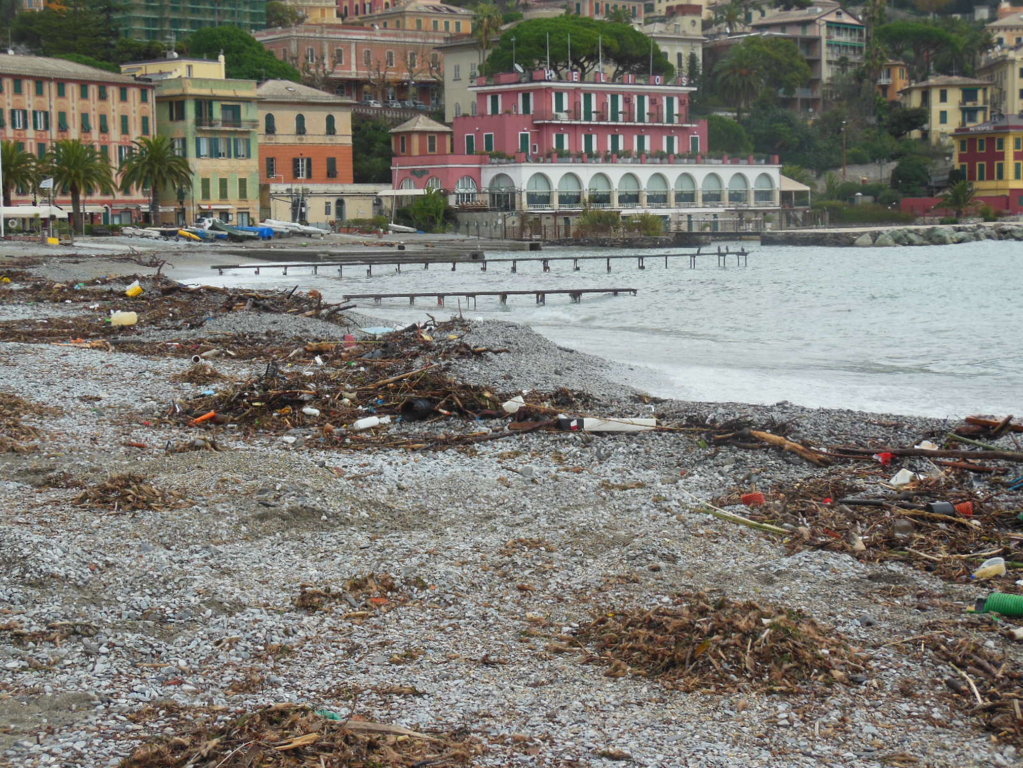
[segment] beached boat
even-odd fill
[[[392,224],[388,224],[388,228],[391,232],[400,233],[415,233],[419,231],[415,228],[391,223]]]
[[[268,219],[261,223],[261,226],[268,226],[275,229],[280,228],[284,228],[294,234],[297,234],[323,238],[327,232],[316,227],[308,226],[292,222],[287,222],[278,220]]]
[[[251,240],[259,239],[259,234],[253,231],[248,231],[245,229],[226,224],[218,220],[214,220],[210,225],[210,229],[227,234],[228,239],[240,241]]]
[[[238,229],[255,233],[261,240],[271,240],[274,236],[275,232],[272,227],[260,226],[239,226]]]

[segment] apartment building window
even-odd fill
[[[565,113],[567,110],[567,93],[558,91],[554,93],[554,111],[557,113]]]
[[[583,152],[589,155],[592,155],[596,153],[596,134],[585,134],[583,138]]]
[[[948,124],[948,114],[946,110],[940,110],[939,113],[939,124]]]
[[[365,49],[363,53],[363,58],[364,66],[368,67],[371,66],[372,58],[372,54],[370,49]]]
[[[102,85],[98,86],[98,96],[99,100],[107,100],[107,87]]]
[[[967,150],[968,143],[967,140],[960,140],[959,143],[959,149],[960,153],[968,151]]]
[[[996,145],[996,151],[1003,152],[1004,150],[1004,138],[999,137],[995,139]]]
[[[271,113],[265,114],[264,123],[264,133],[267,135],[274,135],[276,132],[276,127],[275,116]]]
[[[268,180],[273,180],[277,175],[276,158],[272,157],[267,157],[265,163],[265,173]]]
[[[211,156],[211,143],[209,138],[205,137],[196,137],[195,144],[196,150],[194,155],[198,158],[206,158]]]
[[[645,153],[649,150],[648,139],[647,135],[640,135],[636,137],[636,153]]]
[[[118,165],[123,164],[126,159],[132,155],[132,147],[124,145],[118,145],[117,149]]]
[[[407,137],[403,135],[399,137],[399,150],[401,154],[407,154]]]
[[[484,133],[484,152],[494,152],[494,133]]]
[[[446,31],[450,31],[450,21],[445,19],[444,24],[444,30]]]
[[[306,123],[305,118],[303,114],[297,114],[295,120],[295,133],[298,135],[306,135]]]
[[[524,115],[532,114],[532,94],[527,92],[521,94],[520,107],[520,113]]]
[[[698,154],[700,151],[700,139],[699,135],[690,135],[690,148],[689,150],[691,154]]]
[[[40,80],[35,80],[35,96],[43,96],[45,91],[45,85],[44,81]]]
[[[462,24],[460,21],[456,21],[455,24],[455,32],[459,34],[462,30]]]
[[[172,138],[171,141],[173,153],[178,156],[186,157],[186,150],[187,146],[185,138]]]
[[[431,67],[435,68],[433,69],[439,68],[440,64],[439,54],[437,52],[433,52],[430,57]]]
[[[105,114],[99,114],[99,132],[103,134],[109,133],[109,129],[108,116]]]
[[[331,212],[332,208],[331,202],[329,200],[324,202],[324,212],[325,216],[331,216]]]
[[[563,133],[559,133],[554,136],[555,141],[554,145],[556,150],[567,151],[568,149],[568,135]]]
[[[968,169],[968,165],[964,163],[959,165],[959,169],[962,179],[966,180],[969,178]]]
[[[312,179],[312,167],[311,158],[299,157],[297,158],[293,158],[293,174],[296,179]]]
[[[430,154],[435,154],[437,151],[437,138],[435,134],[431,134],[427,136],[427,152]]]
[[[465,151],[467,155],[472,155],[476,153],[475,139],[475,135],[465,135]]]
[[[33,110],[33,128],[38,131],[48,131],[50,128],[50,112],[43,110]]]
[[[227,200],[229,197],[229,179],[224,177],[218,178],[218,196],[220,200]]]
[[[148,116],[141,116],[141,134],[144,136],[148,136],[150,133],[150,122]]]
[[[127,102],[129,97],[128,96],[128,88],[124,86],[119,87],[119,100],[122,102]]]
[[[980,162],[982,163],[977,163],[977,181],[986,181],[986,163]]]
[[[89,99],[89,88],[88,84],[80,84],[79,94],[81,99]]]
[[[45,157],[47,149],[47,144],[43,142],[39,142],[37,145],[37,157],[41,160]]]
[[[986,152],[986,139],[982,138],[977,138],[977,152]]]
[[[454,117],[461,117],[463,111],[460,103],[456,102],[454,106]]]
[[[1014,151],[1023,151],[1023,137],[1015,137],[1014,140]]]
[[[99,145],[100,153],[103,158],[104,162],[109,163],[110,159],[109,145],[105,144]]]
[[[169,118],[170,121],[183,121],[185,118],[185,101],[183,100],[174,101],[168,102]]]
[[[22,80],[20,79],[13,79],[13,91],[15,95],[19,95],[23,93],[22,87],[23,89]]]
[[[130,133],[129,122],[129,117],[126,115],[120,115],[120,131],[121,135],[127,135]]]
[[[995,162],[995,180],[1004,180],[1004,162]]]
[[[247,181],[249,181],[245,178],[238,178],[238,197],[241,199],[248,199]]]
[[[417,18],[416,21],[416,29],[418,30],[422,30],[423,28],[423,21],[421,18]]]
[[[336,135],[336,120],[334,115],[330,114],[326,116],[326,124],[325,129],[326,135]]]
[[[200,191],[200,198],[203,200],[210,200],[211,196],[211,181],[209,177],[201,178]]]
[[[666,136],[664,140],[664,150],[667,154],[671,155],[676,153],[677,149],[677,138],[674,136]]]
[[[80,128],[81,132],[85,133],[89,133],[92,129],[91,125],[91,121],[89,113],[82,113],[81,116]]]
[[[409,68],[414,68],[418,66],[418,57],[417,53],[413,51],[409,51],[407,56]]]
[[[489,114],[493,115],[500,114],[500,94],[490,94],[489,99]]]
[[[63,82],[57,82],[57,94],[58,98],[66,98],[66,84]]]
[[[1019,180],[1023,179],[1023,163],[1017,161],[1014,165],[1014,180]]]
[[[316,57],[315,52],[315,48],[309,47],[306,52],[306,58],[308,63],[311,64],[315,63]]]
[[[334,157],[328,157],[326,160],[326,174],[328,178],[338,178],[337,159]]]
[[[947,89],[939,89],[939,103],[947,103],[948,99],[948,93]]]
[[[68,125],[67,112],[61,110],[58,114],[58,131],[67,132],[69,127]]]
[[[334,52],[334,59],[335,65],[344,65],[344,49],[340,48],[336,48]]]
[[[434,19],[433,21],[432,19],[432,30],[434,31],[438,31],[439,27],[438,20]]]
[[[395,57],[393,51],[387,50],[385,56],[385,62],[387,67],[393,67],[395,63]]]
[[[149,103],[149,89],[142,89],[140,94],[141,96],[141,103]]]

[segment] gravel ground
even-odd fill
[[[875,565],[827,551],[789,554],[774,538],[692,510],[694,503],[729,491],[793,481],[820,471],[788,453],[705,446],[688,433],[657,432],[617,435],[536,432],[442,452],[326,450],[273,437],[243,438],[228,426],[216,429],[220,450],[168,453],[164,446],[194,439],[197,430],[154,423],[170,403],[200,389],[171,379],[188,361],[51,345],[0,343],[0,389],[61,410],[25,416],[44,433],[35,452],[0,455],[0,764],[15,766],[113,766],[149,737],[174,733],[170,719],[145,708],[173,703],[244,711],[273,702],[305,703],[418,729],[466,729],[486,744],[479,766],[606,766],[618,750],[640,766],[952,766],[1020,764],[1014,747],[994,742],[944,690],[942,672],[896,639],[913,637],[927,621],[958,616],[984,590],[897,565]],[[654,607],[691,588],[803,610],[841,633],[871,658],[860,683],[792,695],[680,693],[643,678],[604,676],[605,668],[551,649],[552,639],[620,606]],[[557,347],[527,329],[505,323],[480,323],[464,340],[509,352],[475,357],[452,367],[462,380],[504,390],[568,387],[593,395],[593,415],[656,416],[667,425],[693,418],[793,424],[792,438],[808,444],[910,443],[950,425],[894,415],[727,403],[639,402],[634,395],[642,374]],[[60,472],[85,485],[130,470],[187,500],[178,508],[116,513],[71,504],[80,487],[59,487]],[[354,618],[343,607],[309,613],[295,607],[302,585],[337,588],[365,573],[391,574],[407,598],[389,609]],[[346,329],[307,318],[246,312],[220,317],[193,333],[285,331],[310,338],[335,338]],[[41,631],[58,621],[77,628],[61,641],[14,641],[3,625]],[[4,320],[72,312],[68,306],[0,304]],[[266,363],[216,360],[217,369],[236,378],[257,373]],[[65,262],[47,272],[75,277]],[[396,422],[395,435],[423,428]]]

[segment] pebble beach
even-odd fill
[[[839,445],[870,449],[941,441],[959,422],[855,411],[664,400],[643,395],[641,371],[562,348],[520,325],[487,321],[409,331],[391,354],[499,402],[522,393],[538,422],[556,415],[657,419],[658,430],[626,433],[569,432],[549,424],[516,430],[505,413],[476,419],[439,412],[423,422],[396,417],[367,436],[351,430],[351,414],[380,407],[364,388],[333,418],[321,386],[307,407],[318,419],[265,429],[229,417],[200,422],[196,404],[266,375],[271,362],[292,382],[331,373],[344,393],[346,370],[367,369],[385,339],[366,333],[372,309],[289,311],[284,299],[218,293],[199,317],[149,309],[158,294],[185,307],[195,298],[167,287],[195,254],[167,248],[127,255],[0,244],[0,353],[0,428],[10,429],[0,464],[0,766],[131,766],[144,747],[282,703],[472,743],[468,753],[386,765],[746,767],[1019,765],[1023,729],[1000,718],[1022,694],[1023,645],[1010,632],[1020,620],[966,612],[990,592],[1021,593],[1012,571],[984,584],[969,579],[979,550],[960,550],[941,537],[958,526],[1000,526],[995,550],[1012,562],[1022,531],[1000,522],[1022,506],[1023,494],[995,481],[1013,474],[1010,458],[990,472],[958,472],[908,455],[893,464],[833,459],[826,466],[748,436],[761,430],[831,455]],[[842,674],[810,675],[784,690],[719,663],[719,670],[685,686],[630,661],[620,674],[584,631],[601,617],[666,610],[701,597],[799,613],[860,660]],[[894,499],[890,478],[900,466],[919,474],[927,498],[976,498],[976,521],[916,519],[904,547],[927,557],[889,555],[892,532],[871,527],[870,511],[857,508],[857,535],[833,530],[789,505],[801,483]],[[107,479],[131,474],[158,492],[153,506],[127,509],[94,493]],[[989,686],[927,638],[968,642],[1004,665]],[[102,319],[121,305],[138,313],[137,325],[111,330]],[[271,353],[231,355],[231,339],[262,339]],[[1019,451],[1020,434],[1009,431],[983,441],[1008,454]],[[709,509],[781,526],[775,533],[707,513]],[[204,361],[217,380],[191,382],[192,353]],[[823,491],[799,496],[806,509],[835,508]],[[766,514],[738,502],[750,491],[766,495]],[[123,290],[138,278],[147,292],[126,303]],[[238,757],[226,753],[187,764],[215,766]],[[301,747],[276,753],[303,766]]]

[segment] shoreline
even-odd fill
[[[130,279],[86,285],[70,304],[47,282],[26,302],[8,300],[18,277],[0,293],[0,390],[36,405],[17,414],[37,435],[23,440],[35,449],[0,454],[0,482],[6,498],[0,517],[0,595],[8,609],[0,625],[0,754],[21,765],[116,765],[142,742],[187,731],[187,723],[289,701],[419,730],[464,730],[482,745],[471,765],[614,765],[620,752],[639,765],[880,766],[903,754],[929,765],[1014,764],[1021,741],[994,742],[965,698],[948,691],[949,662],[897,641],[927,633],[937,621],[973,640],[992,641],[1009,664],[1023,664],[1020,646],[963,611],[992,588],[1017,592],[1012,574],[982,585],[967,581],[971,561],[947,560],[931,574],[926,559],[891,558],[889,528],[863,529],[865,553],[827,539],[824,494],[893,493],[885,485],[897,467],[841,459],[824,468],[748,436],[760,429],[810,447],[910,445],[945,435],[956,424],[936,419],[813,408],[661,400],[622,387],[612,363],[558,347],[525,327],[499,322],[445,325],[377,340],[366,337],[342,316],[327,321],[311,296],[293,303],[260,291],[175,292],[146,278],[138,327],[119,331],[96,324]],[[766,694],[753,680],[721,678],[724,692],[682,692],[640,676],[609,677],[572,637],[596,615],[627,607],[652,608],[693,589],[807,613],[870,659],[857,681],[825,685],[807,679],[796,694]],[[314,395],[315,422],[241,422],[243,410],[229,411],[227,423],[190,426],[187,418],[234,387],[256,387],[272,350],[287,381],[332,382],[330,392],[436,364],[456,381],[459,398],[527,390],[554,411],[606,417],[656,416],[662,431],[613,435],[540,430],[505,435],[507,419],[445,417],[429,422],[394,421],[370,435],[346,430],[349,411],[326,432],[327,400]],[[133,511],[73,502],[127,471],[169,495],[166,503]],[[64,258],[37,270],[49,280],[89,282],[117,265],[90,258],[77,265]],[[792,526],[785,538],[753,530],[699,512],[704,503]],[[198,384],[174,379],[188,370],[190,353],[226,349],[208,360],[228,380]],[[388,575],[395,587],[371,605],[351,584],[367,574]],[[977,521],[994,526],[995,512],[1023,502],[1018,491],[978,505]],[[931,496],[986,495],[952,472]],[[348,596],[309,611],[296,602],[310,588]],[[341,340],[353,332],[359,351],[308,352],[305,345]],[[757,489],[770,499],[764,512],[738,504],[738,495]],[[61,326],[95,331],[74,347]],[[854,520],[867,525],[887,515],[857,508]],[[906,457],[896,465],[924,472],[926,460]],[[984,438],[1013,451],[1016,437]],[[915,536],[931,536],[926,520],[917,519]],[[374,408],[369,387],[355,401]],[[124,274],[148,271],[128,262]]]

